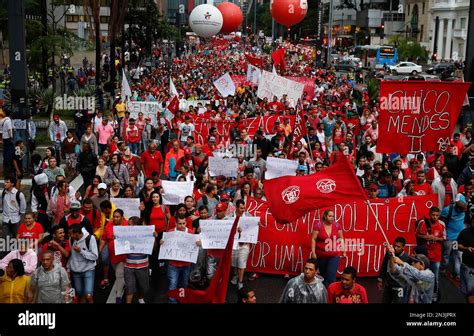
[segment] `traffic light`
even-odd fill
[[[384,29],[385,27],[383,23],[382,23],[380,27],[380,38],[383,39],[384,37]]]

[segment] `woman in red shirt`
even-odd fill
[[[326,210],[323,214],[322,219],[312,233],[311,244],[311,257],[318,259],[320,274],[324,279],[324,283],[326,287],[336,281],[336,274],[338,269],[341,252],[343,252],[343,256],[346,257],[343,234],[342,229],[339,224],[335,222],[335,216],[333,210]]]
[[[162,233],[167,231],[169,222],[171,217],[168,207],[161,204],[162,200],[161,195],[157,192],[152,192],[151,197],[153,204],[150,215],[149,225],[155,225],[155,232],[160,235],[158,239],[161,239]]]
[[[37,250],[38,244],[43,238],[44,232],[42,225],[36,222],[33,212],[27,212],[24,217],[24,222],[20,226],[17,233],[17,239],[29,239],[29,245],[33,250]]]
[[[91,198],[96,195],[98,195],[98,186],[101,182],[102,184],[102,179],[99,175],[95,175],[93,179],[93,183],[87,187],[87,188],[85,192],[85,198]]]

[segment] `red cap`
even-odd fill
[[[184,151],[185,156],[186,155],[190,155],[191,153],[191,152],[190,148],[185,148]]]
[[[371,190],[378,190],[378,186],[375,184],[371,184],[368,189]]]
[[[227,204],[222,202],[221,202],[219,203],[218,203],[215,209],[217,210],[215,211],[223,211],[227,210]]]

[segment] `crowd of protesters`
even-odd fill
[[[102,290],[113,284],[110,278],[113,272],[116,303],[144,302],[150,283],[166,274],[170,290],[190,286],[203,289],[210,284],[222,257],[222,250],[205,250],[201,247],[197,264],[157,260],[164,232],[177,230],[197,234],[201,231],[199,221],[208,219],[225,220],[237,215],[246,216],[246,201],[252,197],[265,200],[264,183],[267,157],[286,158],[299,161],[295,175],[313,174],[331,165],[335,152],[340,151],[350,159],[362,186],[370,198],[382,198],[437,194],[437,203],[430,211],[430,218],[419,219],[416,226],[417,252],[409,257],[404,251],[406,239],[398,237],[385,257],[379,279],[384,302],[427,303],[440,301],[439,272],[445,273],[458,283],[468,302],[474,301],[474,244],[472,191],[474,166],[474,145],[471,141],[471,130],[465,127],[455,134],[447,151],[412,155],[377,153],[377,140],[383,136],[378,129],[379,103],[369,99],[369,93],[354,82],[353,76],[313,66],[310,49],[285,43],[288,64],[279,68],[279,74],[311,78],[314,82],[314,99],[305,94],[296,105],[285,98],[261,99],[257,97],[257,86],[249,82],[239,83],[235,96],[221,97],[212,82],[226,72],[244,76],[248,68],[244,52],[252,53],[256,49],[233,40],[225,50],[206,45],[195,47],[169,64],[157,47],[153,57],[156,67],[144,72],[139,64],[127,60],[125,68],[131,79],[132,101],[153,101],[163,103],[155,118],[131,114],[125,102],[118,95],[109,110],[102,103],[92,115],[78,111],[75,132],[69,130],[60,115],[55,115],[48,130],[51,143],[44,158],[33,152],[31,202],[25,200],[20,182],[29,174],[22,169],[22,141],[8,154],[14,163],[14,175],[5,177],[5,189],[0,200],[3,211],[3,237],[28,239],[26,243],[2,256],[0,266],[6,273],[0,280],[0,302],[94,302],[94,283]],[[290,280],[281,297],[281,302],[348,303],[365,303],[369,301],[365,289],[356,282],[358,272],[352,267],[345,268],[338,282],[335,276],[345,253],[324,250],[324,239],[343,238],[343,232],[332,211],[327,211],[311,235],[311,253],[302,274]],[[140,254],[115,255],[113,229],[116,225],[154,225],[156,242],[151,256]],[[257,148],[254,157],[239,155],[239,170],[236,178],[209,175],[208,158],[230,143]],[[239,288],[239,303],[256,303],[256,293],[244,283],[260,277],[255,273],[245,275],[251,244],[239,244],[232,257],[232,284]],[[170,206],[163,205],[162,180],[194,182],[194,191],[182,204]],[[199,116],[215,121],[226,120],[232,123],[229,142],[214,128],[202,142],[197,141],[194,121]],[[242,121],[248,117],[280,115],[271,133],[259,129],[254,136],[249,135]],[[112,198],[140,198],[140,217],[125,218],[123,209],[116,208]],[[300,142],[294,143],[292,126],[286,117],[294,115],[303,110],[308,133]],[[171,120],[166,119],[170,99],[170,76],[178,92],[179,108]],[[12,146],[12,125],[8,115],[3,121],[2,137],[6,150]],[[83,186],[77,191],[71,186],[69,177],[77,174],[83,178]],[[262,53],[263,68],[272,72],[271,57]],[[207,104],[192,104],[198,100],[208,100]]]

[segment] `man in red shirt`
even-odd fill
[[[99,210],[94,208],[93,202],[90,198],[86,198],[83,203],[80,213],[82,215],[91,223],[93,230],[93,232],[100,228],[101,224],[101,214]]]
[[[108,249],[109,253],[109,259],[112,266],[115,272],[116,282],[115,286],[116,288],[116,303],[119,304],[122,302],[122,298],[123,290],[125,285],[124,278],[124,266],[126,259],[126,255],[115,255],[115,243],[114,226],[128,226],[128,221],[124,217],[124,212],[120,209],[116,209],[113,214],[113,222],[109,222],[105,227],[104,232],[101,239],[100,244],[99,252],[101,253],[107,244]]]
[[[365,288],[359,284],[356,283],[357,271],[352,267],[350,266],[345,268],[341,277],[341,281],[332,283],[328,288],[328,303],[351,303],[355,304],[364,303],[368,303],[368,300]]]
[[[433,194],[432,189],[430,184],[426,182],[426,176],[425,172],[421,171],[418,171],[417,176],[417,181],[415,185],[414,186],[414,190],[416,194],[420,196],[425,195],[429,195]]]
[[[189,275],[191,270],[191,263],[189,262],[170,260],[168,264],[167,273],[169,284],[169,290],[173,290],[177,288],[188,288]],[[177,231],[186,232],[193,235],[193,230],[187,228],[187,223],[185,217],[178,217],[176,221],[176,227],[167,231],[170,232]],[[176,300],[170,298],[168,303],[176,303]],[[200,241],[196,241],[196,245],[200,246]],[[160,240],[160,244],[164,244],[164,240]]]
[[[156,145],[153,143],[150,145],[148,150],[144,152],[141,156],[141,164],[145,177],[151,177],[153,172],[157,172],[161,175],[163,171],[163,158],[160,152],[156,150]]]
[[[236,179],[240,189],[245,183],[249,183],[251,187],[251,192],[253,193],[255,189],[259,187],[258,180],[254,177],[254,173],[252,168],[246,168],[244,172],[244,175],[246,175],[242,178],[239,177]]]
[[[276,96],[274,96],[273,99],[273,101],[268,104],[269,107],[271,111],[276,113],[284,109],[282,104],[278,101],[278,97]]]
[[[432,207],[430,210],[430,219],[424,218],[417,222],[416,232],[416,236],[418,240],[418,245],[426,246],[427,252],[427,256],[430,262],[429,268],[431,269],[435,276],[435,286],[433,302],[437,301],[438,284],[440,264],[442,260],[442,248],[443,242],[446,238],[445,223],[439,220],[441,211],[436,207]]]
[[[465,147],[464,145],[460,139],[460,135],[459,133],[455,133],[453,136],[453,140],[451,142],[452,146],[453,144],[455,148],[454,153],[456,156],[457,154],[460,160]]]
[[[127,128],[126,127],[124,140],[126,145],[129,146],[133,154],[137,154],[139,142],[141,138],[139,130],[137,126],[135,126],[135,119],[131,118],[130,118],[128,127]]]

